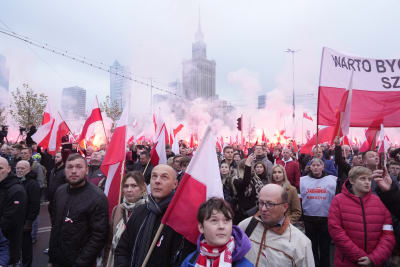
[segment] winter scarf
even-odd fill
[[[249,184],[246,188],[244,192],[245,197],[250,197],[252,194],[254,189],[257,197],[258,199],[258,193],[259,193],[261,189],[264,185],[261,179],[255,174],[254,175]]]
[[[232,235],[230,239],[224,246],[216,247],[208,245],[204,238],[200,243],[200,253],[197,260],[195,267],[206,267],[210,266],[215,267],[225,267],[232,266],[232,256],[235,246],[235,241]]]
[[[153,231],[157,218],[165,212],[175,192],[171,192],[166,198],[157,203],[150,194],[148,197],[147,208],[149,212],[148,213],[138,231],[133,249],[131,264],[131,267],[140,267],[142,264],[150,247],[152,240],[152,235]]]

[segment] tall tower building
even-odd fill
[[[123,66],[122,66],[116,59],[114,63],[110,68],[110,99],[112,103],[116,102],[120,108],[122,110],[125,105],[125,104],[129,97],[129,89],[130,85],[129,80],[128,80],[120,75],[125,75],[129,76],[127,68]],[[118,73],[119,75],[114,74],[114,73]]]
[[[8,102],[9,88],[9,69],[7,68],[6,61],[6,57],[2,55],[0,55],[0,93],[2,96],[0,99],[0,107],[2,107],[6,106]]]
[[[74,87],[64,88],[62,92],[61,105],[61,109],[64,115],[68,118],[77,118],[86,117],[86,90],[83,88],[76,86]]]
[[[215,88],[216,82],[215,78],[216,76],[216,64],[214,60],[208,60],[206,53],[206,45],[204,41],[204,37],[201,29],[200,16],[199,14],[198,28],[195,37],[195,41],[192,45],[192,59],[183,61],[183,92],[185,97],[190,100],[201,97],[206,99],[215,98],[216,94]]]

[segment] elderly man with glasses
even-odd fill
[[[290,223],[290,219],[286,214],[288,207],[288,195],[286,190],[278,184],[268,184],[259,191],[258,212],[253,216],[242,221],[239,226],[250,238],[252,245],[251,250],[247,253],[246,258],[256,266],[295,266],[299,267],[304,266],[313,267],[314,263],[311,242],[302,232]]]

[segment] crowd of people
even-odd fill
[[[199,207],[197,214],[199,237],[195,245],[167,225],[159,229],[162,219],[195,152],[182,140],[176,156],[166,144],[168,164],[150,165],[152,144],[133,144],[126,154],[125,171],[121,184],[120,204],[114,207],[111,214],[104,190],[108,180],[100,168],[105,153],[105,147],[74,151],[74,147],[67,143],[53,157],[35,144],[2,144],[0,150],[0,266],[32,266],[34,245],[37,239],[39,204],[48,202],[48,210],[52,226],[48,248],[49,266],[57,267],[78,266],[141,266],[145,262],[149,266],[331,266],[331,253],[334,248],[334,266],[400,266],[400,149],[390,148],[385,154],[388,163],[383,165],[380,156],[374,149],[360,153],[357,148],[342,145],[337,137],[332,145],[324,144],[315,147],[312,155],[298,154],[293,146],[255,144],[245,149],[239,145],[226,146],[217,153],[224,198],[210,198]],[[154,249],[148,253],[154,241]]]

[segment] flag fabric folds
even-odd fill
[[[90,115],[85,122],[80,135],[78,139],[77,138],[77,143],[79,143],[83,140],[86,139],[86,136],[89,126],[94,123],[98,121],[102,121],[102,117],[100,109],[98,105],[97,100],[95,100],[95,103]]]
[[[216,140],[209,127],[208,127],[195,155],[193,157],[166,212],[162,219],[162,223],[168,225],[191,242],[195,244],[198,236],[199,235],[196,216],[200,204],[212,197],[216,197],[223,198],[222,184],[219,172],[218,161],[215,151],[215,144]]]
[[[105,193],[108,199],[109,205],[109,214],[111,215],[114,206],[118,205],[121,187],[122,172],[122,168],[124,164],[125,158],[126,131],[128,122],[128,117],[129,105],[126,106],[118,122],[106,151],[102,164],[100,168],[103,173],[107,176],[106,181],[104,193]]]

